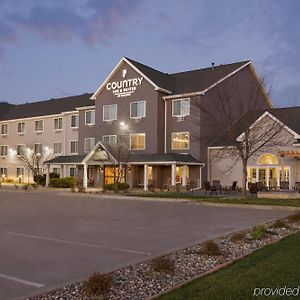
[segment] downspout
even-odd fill
[[[207,151],[207,179],[210,183],[211,181],[211,177],[210,179],[211,175],[211,172],[210,167],[211,169],[210,158],[210,150],[208,146]]]
[[[167,153],[167,101],[163,96],[164,104],[164,111],[165,109],[164,114],[164,153]]]

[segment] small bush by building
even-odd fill
[[[265,237],[267,232],[266,228],[262,225],[258,225],[254,227],[251,233],[251,235],[252,239],[256,240],[260,240],[264,238]]]
[[[174,273],[175,269],[175,266],[173,262],[167,257],[157,257],[152,260],[152,268],[155,272],[164,273]]]
[[[50,179],[50,186],[56,188],[70,188],[75,186],[76,181],[74,177],[65,177],[63,178],[54,178]]]
[[[231,236],[230,241],[234,243],[239,243],[245,240],[246,234],[246,232],[242,231],[234,233]]]
[[[101,297],[99,296],[105,297],[106,295],[109,291],[112,285],[112,278],[111,274],[103,274],[95,272],[91,277],[84,282],[83,288],[85,293],[87,297]]]
[[[104,184],[103,186],[103,190],[104,192],[108,190],[110,191],[114,191],[116,192],[120,191],[124,191],[128,189],[129,188],[129,184],[127,183],[113,183],[111,184]]]
[[[209,241],[204,242],[200,253],[204,255],[213,256],[217,256],[221,255],[221,252],[219,247],[217,243],[212,240],[207,240]]]
[[[288,228],[288,227],[287,223],[283,220],[281,219],[279,219],[275,221],[272,225],[273,228]]]

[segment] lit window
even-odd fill
[[[4,145],[0,146],[0,156],[2,156],[3,157],[8,155],[8,146],[7,145]]]
[[[117,143],[117,136],[115,135],[104,135],[102,138],[102,142],[107,143]]]
[[[1,135],[7,135],[8,133],[8,124],[1,124]]]
[[[35,121],[35,130],[36,132],[40,132],[44,130],[44,121],[42,120],[39,120]]]
[[[173,100],[172,103],[172,115],[178,117],[182,117],[186,116],[190,114],[190,99],[188,98],[184,98],[186,99],[181,99]]]
[[[77,115],[72,115],[71,118],[71,128],[78,128],[79,126],[79,116]]]
[[[3,174],[6,178],[8,175],[8,168],[6,167],[0,167],[0,175],[2,178]]]
[[[26,145],[22,144],[18,144],[20,145],[17,145],[17,155],[25,155],[26,153]]]
[[[175,150],[180,150],[189,149],[189,132],[174,132],[176,133],[172,133],[172,149]]]
[[[24,176],[24,168],[22,167],[17,167],[16,172],[17,170],[17,177],[19,178],[23,178]]]
[[[78,152],[78,141],[71,141],[71,151],[69,151],[73,154],[77,154]]]
[[[268,165],[273,164],[271,165],[276,165],[278,164],[278,160],[275,155],[271,154],[264,154],[260,156],[258,160],[258,164]]]
[[[95,123],[95,111],[93,110],[89,110],[91,111],[86,111],[85,114],[85,124],[88,125],[94,125]]]
[[[55,118],[54,121],[54,129],[57,130],[61,130],[63,127],[63,118]]]
[[[19,122],[17,126],[17,131],[20,135],[21,134],[25,132],[25,122]]]
[[[103,121],[110,121],[117,120],[117,104],[112,104],[110,105],[104,105],[103,108]]]
[[[136,134],[131,134],[130,137],[130,149],[133,150],[144,150],[145,148],[145,133],[140,133]]]
[[[141,101],[137,102],[132,102],[130,105],[130,117],[133,118],[138,118],[145,117],[145,110],[146,102],[144,101]]]
[[[53,153],[54,155],[61,154],[62,152],[62,143],[54,143],[53,146]]]
[[[91,151],[95,145],[95,138],[85,138],[85,146],[84,151],[87,153]]]
[[[43,150],[43,144],[36,143],[35,145],[34,143],[34,153],[36,154],[40,154],[38,155],[42,154]]]

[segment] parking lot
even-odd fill
[[[66,193],[54,191],[35,191],[7,190],[1,189],[0,194],[0,300],[9,299],[15,299],[37,294],[72,281],[87,277],[94,271],[106,272],[129,264],[138,262],[173,250],[182,248],[226,233],[245,228],[290,214],[290,211],[224,207],[203,206],[177,202],[115,197],[111,196]]]

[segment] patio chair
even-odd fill
[[[211,186],[209,182],[210,181],[204,181],[204,185],[205,193],[206,195],[207,191],[211,191]]]
[[[295,182],[295,184],[294,189],[300,193],[300,182]]]
[[[212,191],[216,192],[216,195],[218,190],[221,194],[222,187],[220,183],[220,180],[213,180],[212,183],[211,192],[214,192]]]
[[[257,196],[258,188],[258,183],[249,183],[249,190],[250,196],[255,196],[253,195]]]
[[[289,182],[287,181],[280,181],[280,189],[287,190],[289,189]]]
[[[236,195],[237,185],[237,181],[233,181],[232,186],[230,188],[230,193],[234,192]]]

